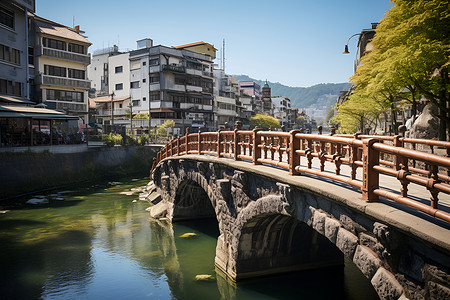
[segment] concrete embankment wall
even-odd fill
[[[30,152],[12,153],[0,153],[0,201],[21,194],[64,185],[86,181],[99,180],[113,176],[124,176],[131,175],[148,176],[153,160],[156,154],[161,148],[160,146],[129,146],[127,147],[119,147],[109,148],[105,147],[90,149],[84,152],[75,153],[55,154],[47,152],[39,153]]]

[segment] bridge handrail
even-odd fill
[[[377,201],[382,197],[414,208],[435,217],[450,222],[450,213],[440,210],[438,206],[438,193],[450,194],[450,157],[404,148],[404,143],[418,142],[416,139],[406,139],[399,137],[332,135],[317,135],[300,133],[297,129],[290,132],[262,131],[258,129],[251,131],[235,130],[233,131],[203,132],[188,134],[170,142],[158,153],[152,168],[152,172],[158,163],[164,158],[187,154],[207,154],[232,158],[236,160],[247,160],[256,165],[263,164],[279,167],[288,171],[290,175],[297,175],[305,173],[342,182],[361,189],[363,201]],[[431,196],[429,205],[408,196],[408,187],[410,183],[425,187],[429,191]],[[400,181],[402,187],[399,194],[380,187],[379,182],[380,174],[391,176]],[[421,144],[445,146],[450,147],[450,143],[435,141],[429,143],[419,140]],[[347,165],[350,169],[350,176],[341,175],[341,165]],[[335,168],[334,173],[325,170],[325,162],[334,164]],[[313,168],[313,160],[319,160],[320,168]],[[357,178],[357,170],[363,168],[362,178]],[[425,168],[417,167],[415,162],[420,162]],[[392,141],[393,145],[383,143],[383,141]],[[301,164],[302,158],[306,160],[306,165]]]

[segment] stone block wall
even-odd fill
[[[348,206],[332,196],[327,197],[321,196],[301,186],[277,182],[270,178],[258,174],[257,169],[250,173],[248,166],[245,171],[223,164],[208,162],[206,157],[200,161],[176,158],[162,161],[154,172],[153,178],[162,195],[163,200],[174,204],[178,188],[188,180],[194,182],[204,190],[215,212],[219,225],[220,234],[217,245],[215,262],[217,267],[234,280],[238,279],[244,274],[262,274],[257,263],[258,259],[264,262],[271,262],[270,268],[282,270],[290,262],[272,257],[280,249],[275,247],[270,235],[278,232],[285,239],[289,236],[288,232],[299,234],[292,225],[285,230],[269,229],[291,224],[300,223],[327,239],[337,249],[354,263],[368,279],[382,299],[450,299],[450,255],[448,250],[424,241],[394,224],[388,224],[367,216],[364,212]],[[295,245],[294,237],[283,246]],[[176,217],[171,211],[167,213],[169,218]],[[280,255],[288,253],[284,247]],[[302,256],[311,249],[303,249]],[[297,262],[292,255],[291,264]],[[314,244],[304,243],[311,248]]]

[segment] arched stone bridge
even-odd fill
[[[220,233],[217,244],[215,266],[233,280],[274,273],[342,264],[344,256],[351,260],[371,282],[380,297],[384,299],[397,299],[403,297],[414,299],[450,299],[450,232],[448,223],[434,220],[378,202],[361,202],[361,194],[351,188],[328,181],[318,180],[312,176],[287,176],[286,172],[277,168],[203,155],[183,155],[164,159],[153,170],[153,180],[163,200],[152,209],[152,215],[176,220],[209,217],[216,217]]]

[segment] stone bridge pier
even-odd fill
[[[303,269],[342,265],[345,257],[351,260],[371,282],[380,297],[384,299],[408,298],[413,299],[450,299],[450,256],[449,252],[450,236],[448,228],[436,225],[412,215],[412,221],[403,222],[404,215],[380,203],[369,203],[362,201],[359,194],[344,187],[305,176],[286,176],[286,172],[273,168],[238,161],[219,159],[210,156],[191,155],[163,159],[153,171],[153,180],[163,200],[157,205],[166,207],[162,215],[172,220],[207,218],[212,217],[217,219],[220,233],[216,249],[215,265],[230,278],[236,281],[244,278]],[[443,237],[439,240],[427,235],[425,226]]]

